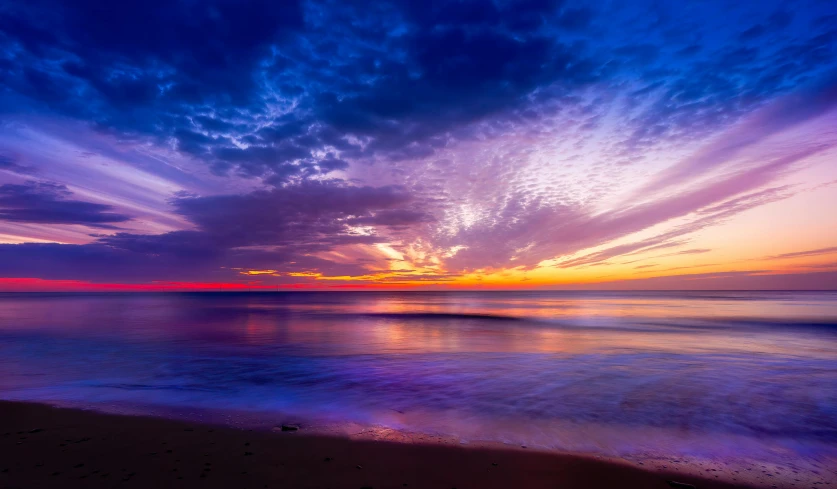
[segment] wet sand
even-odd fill
[[[0,402],[0,488],[119,488],[123,487],[276,488],[437,488],[441,489],[496,488],[688,488],[690,484],[702,489],[744,487],[683,474],[641,468],[629,464],[590,457],[526,450],[358,440],[293,432],[250,430],[147,417],[114,415],[28,403]],[[671,485],[672,480],[685,485]]]

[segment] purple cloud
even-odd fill
[[[402,187],[390,186],[383,187],[351,186],[335,180],[327,181],[310,181],[242,195],[226,195],[176,199],[172,202],[177,212],[191,221],[212,239],[229,247],[262,245],[281,246],[291,243],[309,246],[370,242],[382,239],[380,237],[352,234],[348,226],[358,224],[376,224],[383,227],[404,225],[428,220],[428,216],[405,208],[416,199]]]
[[[745,121],[734,128],[719,140],[709,145],[694,155],[664,171],[660,176],[637,192],[639,197],[687,182],[718,167],[728,163],[745,149],[761,143],[771,136],[799,125],[829,112],[837,105],[837,75],[832,74],[829,78],[805,90],[801,90],[777,100],[753,114]]]
[[[833,254],[837,253],[837,247],[829,247],[825,248],[786,253],[764,257],[767,259],[782,259],[802,257],[817,256],[824,255]]]
[[[353,225],[374,223],[378,230],[394,229],[431,219],[427,215],[406,209],[416,199],[401,187],[366,187],[350,186],[338,181],[313,181],[239,195],[175,198],[172,202],[177,212],[193,223],[196,229],[153,235],[122,233],[99,237],[95,242],[85,245],[50,245],[32,244],[0,245],[0,275],[9,277],[37,275],[46,278],[76,278],[92,280],[148,279],[167,280],[204,280],[235,277],[234,268],[276,269],[280,272],[314,271],[340,275],[362,275],[370,272],[374,263],[344,264],[313,256],[341,246],[385,242],[389,237],[379,234],[361,234],[352,230]],[[69,223],[71,219],[64,214],[52,215],[53,204],[72,202],[58,199],[68,192],[61,186],[6,186],[0,188],[0,209],[3,205],[2,188],[10,188],[9,194],[19,199],[32,199],[32,189],[40,189],[36,203],[26,201],[26,209],[41,209],[38,218]],[[76,202],[68,207],[76,220],[103,228],[101,220],[118,218],[103,212],[108,206],[84,206]],[[31,210],[20,214],[19,219],[33,219]]]
[[[482,226],[474,226],[449,240],[450,245],[462,244],[469,246],[455,255],[450,261],[455,269],[476,269],[486,267],[520,266],[532,267],[543,260],[580,251],[653,226],[695,213],[699,218],[690,224],[682,226],[650,240],[616,247],[589,257],[577,259],[565,264],[569,266],[595,262],[651,246],[658,246],[719,222],[738,213],[782,195],[777,189],[740,196],[770,182],[790,166],[800,160],[822,151],[824,147],[814,147],[783,156],[763,166],[752,168],[712,182],[691,191],[632,206],[619,211],[599,214],[586,213],[582,207],[544,207],[532,210],[526,205],[506,206],[501,214]]]
[[[786,188],[759,190],[787,173],[795,164],[832,147],[835,141],[817,142],[778,152],[767,161],[694,185],[695,179],[705,172],[703,166],[722,167],[731,163],[739,149],[749,146],[780,130],[821,115],[837,101],[837,84],[830,82],[812,90],[780,102],[746,120],[719,138],[706,149],[676,165],[678,176],[669,182],[693,185],[678,194],[662,195],[647,201],[649,190],[660,189],[669,184],[654,188],[646,187],[632,199],[643,202],[638,204],[629,203],[615,211],[594,213],[579,205],[546,205],[518,194],[503,200],[502,206],[484,220],[442,240],[443,246],[466,246],[447,262],[452,270],[468,270],[514,266],[532,267],[544,260],[577,252],[679,218],[692,216],[695,221],[643,242],[627,244],[564,262],[558,266],[574,266],[597,262],[653,246],[667,246],[672,239],[679,238],[708,226],[716,224],[740,212],[790,195]],[[659,182],[669,181],[665,176]]]
[[[16,158],[9,155],[4,155],[0,154],[0,171],[6,171],[22,175],[29,175],[33,174],[37,171],[32,167],[19,164]]]

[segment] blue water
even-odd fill
[[[791,292],[688,292],[600,293],[581,292],[335,293],[79,294],[0,294],[0,399],[38,401],[105,409],[124,408],[134,412],[219,413],[272,423],[294,418],[314,425],[347,423],[456,437],[463,442],[485,440],[620,455],[667,453],[709,457],[749,457],[755,460],[791,460],[837,455],[837,293]]]

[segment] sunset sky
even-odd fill
[[[837,1],[582,2],[541,0],[401,1],[333,1],[9,0],[0,7],[0,290],[363,289],[369,288],[494,289],[837,289]]]

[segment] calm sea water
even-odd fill
[[[712,457],[745,456],[760,460],[834,456],[837,451],[837,294],[788,292],[588,293],[549,292],[407,293],[0,294],[0,399],[29,400],[103,408],[128,407],[135,412],[223,413],[271,422],[295,419],[319,423],[351,423],[423,433],[439,433],[463,440],[491,440],[535,446],[623,455],[664,453]]]

